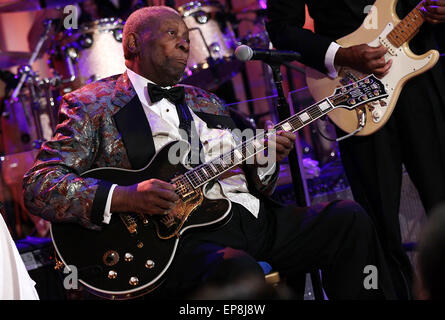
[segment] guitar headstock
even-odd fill
[[[353,109],[360,105],[387,97],[388,95],[382,82],[377,78],[373,75],[368,75],[368,76],[355,82],[349,84],[341,87],[337,88],[334,93],[329,99],[334,107],[341,107],[349,109]]]

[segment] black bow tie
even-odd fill
[[[165,98],[167,99],[174,104],[183,103],[184,101],[184,88],[183,86],[179,86],[173,87],[169,89],[165,89],[157,85],[150,83],[147,84],[147,89],[150,99],[152,103],[155,103]]]

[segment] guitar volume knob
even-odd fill
[[[113,270],[110,270],[108,273],[108,278],[111,279],[116,279],[117,277],[117,272]]]
[[[380,121],[380,120],[382,116],[382,112],[380,110],[376,109],[374,109],[372,113],[373,120],[376,121]]]
[[[147,269],[151,269],[153,268],[155,264],[153,260],[147,260],[145,264],[145,266]]]
[[[127,262],[131,262],[133,259],[134,258],[132,254],[130,253],[125,253],[124,260]]]
[[[129,284],[133,286],[136,286],[137,285],[139,281],[137,277],[131,277],[129,281]]]

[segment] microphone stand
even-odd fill
[[[301,169],[302,164],[299,160],[295,146],[290,152],[288,156],[288,161],[296,199],[296,204],[304,207],[309,205],[309,198],[306,192],[305,183],[302,177],[300,167]],[[277,106],[278,116],[280,122],[290,117],[290,107],[285,97],[282,85],[282,76],[279,63],[273,62],[275,63],[268,63],[271,68],[273,76],[273,80],[277,90],[277,97],[278,95]],[[324,296],[319,270],[312,270],[310,274],[312,286],[316,299],[320,300],[324,300]],[[298,138],[296,143],[298,146]]]
[[[295,146],[290,152],[288,156],[289,167],[290,169],[296,200],[297,205],[302,206],[307,206],[308,203],[304,186],[304,182],[301,173],[299,160]],[[267,63],[271,68],[273,76],[273,80],[277,90],[277,108],[279,120],[280,122],[290,117],[290,107],[285,97],[284,92],[282,85],[282,76],[280,68],[280,63],[274,63]]]

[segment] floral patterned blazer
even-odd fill
[[[99,229],[102,223],[104,210],[111,182],[79,176],[84,172],[94,168],[105,167],[115,167],[129,169],[139,169],[146,166],[155,153],[151,129],[136,93],[126,73],[94,82],[63,96],[59,112],[59,123],[51,140],[44,143],[36,158],[34,165],[24,176],[23,185],[24,204],[30,212],[52,222],[74,222],[91,229]],[[185,103],[211,128],[223,128],[234,129],[235,125],[223,103],[213,94],[192,86],[185,86]],[[256,168],[244,165],[244,169],[251,193],[259,197],[267,197],[275,187],[279,171],[278,167],[267,185],[263,185],[256,174]]]

